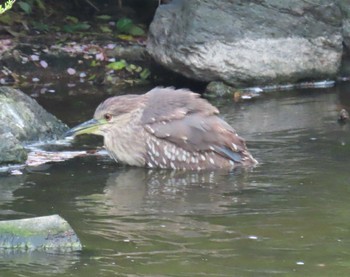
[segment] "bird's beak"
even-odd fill
[[[96,132],[99,128],[100,125],[104,124],[104,122],[96,120],[97,119],[92,119],[90,120],[85,122],[79,125],[74,127],[66,132],[65,137],[72,137],[83,134],[96,134]]]

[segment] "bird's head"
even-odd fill
[[[108,132],[117,129],[122,129],[126,127],[128,123],[133,117],[133,111],[142,106],[142,97],[137,95],[126,95],[124,96],[118,96],[109,98],[100,104],[95,111],[93,119],[87,121],[76,126],[71,129],[66,133],[66,137],[76,136],[83,134],[92,134],[105,136]]]

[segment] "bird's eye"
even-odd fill
[[[104,116],[104,118],[106,121],[110,121],[112,119],[112,115],[108,113],[107,112]]]

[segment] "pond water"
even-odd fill
[[[350,85],[345,83],[329,89],[308,89],[274,93],[248,102],[234,103],[229,99],[212,102],[219,107],[224,118],[237,129],[238,133],[246,139],[250,150],[260,162],[259,166],[250,171],[239,170],[230,174],[221,172],[179,172],[141,169],[119,166],[106,157],[86,157],[53,164],[19,176],[0,177],[0,219],[13,219],[54,214],[59,214],[69,222],[78,234],[84,246],[82,252],[66,253],[2,253],[0,259],[0,276],[248,276],[349,276],[350,272],[350,135],[349,124],[340,125],[337,121],[338,111],[342,108],[350,108]],[[47,109],[72,126],[91,117],[96,104],[91,96],[80,97],[80,105],[74,106],[63,101],[72,100],[67,97],[57,104],[57,99],[38,99]],[[90,147],[95,143],[84,138],[73,146],[78,149],[83,142]]]

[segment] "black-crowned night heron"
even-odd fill
[[[71,136],[83,134],[96,134],[104,137],[104,144],[111,157],[117,161],[134,166],[154,168],[189,169],[193,170],[212,169],[226,169],[230,170],[237,166],[252,166],[258,163],[247,150],[245,142],[230,125],[220,118],[218,109],[195,93],[184,89],[163,88],[157,87],[142,95],[129,95],[110,97],[98,106],[92,119],[75,127],[68,131],[67,136]]]

